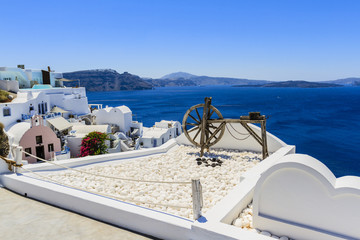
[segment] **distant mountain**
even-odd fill
[[[254,80],[244,79],[234,78],[218,77],[198,76],[200,77],[196,77],[189,79],[193,81],[198,85],[202,86],[209,85],[262,85],[268,83],[270,83],[270,81],[262,80]]]
[[[181,78],[179,78],[175,80],[167,79],[142,79],[145,81],[149,83],[154,87],[165,87],[184,86],[197,86],[197,85],[194,81],[187,79]]]
[[[178,72],[174,73],[168,74],[160,78],[163,79],[175,80],[182,79],[190,79],[194,77],[198,77],[197,76],[189,73],[183,72]]]
[[[203,86],[208,85],[237,85],[235,84],[242,85],[259,85],[263,84],[270,83],[270,81],[262,80],[256,80],[242,79],[236,78],[216,77],[202,76],[198,76],[184,72],[176,72],[178,73],[173,73],[166,75],[161,78],[161,80],[165,80],[169,82],[173,80],[172,85],[177,85],[177,81],[179,81],[178,87],[179,86],[192,86],[190,85],[184,85],[187,84],[191,84]],[[189,80],[188,82],[184,82],[184,80]],[[163,83],[159,81],[155,82],[161,83]]]
[[[360,78],[351,77],[351,78],[340,79],[328,81],[323,81],[323,83],[331,83],[343,85],[350,86],[359,86],[358,83],[360,82]]]
[[[315,82],[301,81],[285,81],[281,82],[274,82],[261,85],[251,85],[254,87],[270,87],[287,88],[291,88],[289,87],[296,88],[316,88],[335,87],[339,87],[343,86],[338,84],[324,83]],[[249,87],[249,85],[236,85],[233,87]]]
[[[64,78],[74,80],[80,79],[80,86],[85,87],[87,91],[107,91],[130,90],[139,90],[152,89],[152,85],[150,83],[143,81],[139,76],[133,75],[127,72],[120,74],[114,70],[110,69],[98,69],[94,70],[89,70],[79,71],[73,72],[63,73]],[[64,82],[64,85],[70,87],[74,87],[78,85],[78,81],[74,81],[72,82]]]
[[[219,77],[199,76],[184,72],[173,73],[166,75],[160,79],[143,78],[126,72],[120,74],[114,70],[110,69],[98,69],[94,70],[88,70],[64,73],[63,74],[64,78],[75,80],[80,79],[80,85],[90,91],[107,91],[130,90],[138,90],[151,89],[155,87],[194,86],[219,85],[231,85],[239,87],[255,86],[262,87],[288,87],[309,88],[326,87],[349,86],[360,86],[360,78],[350,78],[319,82],[295,81],[274,82],[265,80],[255,80],[236,78]],[[65,86],[73,87],[78,85],[79,81],[75,81],[71,82],[64,82]]]

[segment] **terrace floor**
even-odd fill
[[[49,239],[55,240],[74,239],[85,239],[110,240],[114,239],[131,240],[135,240],[156,239],[149,237],[123,229],[71,212],[43,203],[27,198],[0,187],[0,225],[1,239],[13,240],[22,239],[36,240]]]
[[[239,183],[240,176],[255,165],[260,162],[260,154],[251,152],[219,149],[210,151],[210,153],[206,153],[201,162],[197,161],[199,159],[199,148],[181,145],[164,154],[160,154],[127,160],[115,161],[110,164],[96,164],[81,168],[82,172],[67,170],[48,174],[47,177],[56,182],[102,195],[112,197],[149,208],[190,219],[193,219],[192,206],[192,198],[191,179],[200,179],[202,185],[202,189],[204,206],[201,212],[205,213],[224,197],[235,186]],[[141,180],[160,181],[168,182],[163,184],[143,182]],[[135,181],[124,181],[113,178],[120,177],[128,179],[133,179]],[[174,182],[181,182],[185,184],[171,184]],[[100,175],[106,176],[109,178],[97,177]]]

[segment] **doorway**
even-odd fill
[[[50,72],[42,70],[42,74],[43,84],[51,84],[50,81]]]
[[[36,149],[36,156],[39,158],[45,159],[45,157],[44,146],[37,146]],[[44,162],[42,161],[37,159],[37,162]]]

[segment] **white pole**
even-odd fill
[[[192,179],[192,191],[193,209],[193,216],[195,220],[196,220],[201,217],[202,213],[201,211],[203,206],[202,189],[202,187],[199,179]]]
[[[23,148],[21,146],[17,146],[16,149],[15,160],[17,165],[21,165],[22,164],[22,160]],[[21,167],[16,167],[15,170],[16,173],[20,173],[22,172]]]

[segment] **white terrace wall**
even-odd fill
[[[149,156],[155,154],[160,154],[165,153],[172,148],[177,146],[175,139],[171,139],[160,147],[145,149],[138,150],[134,151],[123,152],[107,154],[83,157],[79,158],[74,158],[66,160],[61,161],[61,164],[71,168],[83,166],[91,164],[107,162],[111,161],[132,159],[133,158]],[[35,164],[27,165],[24,167],[30,169],[33,171],[59,170],[63,170],[63,167],[56,166],[49,163],[43,163],[41,164]]]
[[[17,93],[19,89],[19,82],[15,80],[0,80],[0,89],[7,91],[9,91]]]
[[[252,201],[255,186],[262,173],[275,164],[285,155],[295,153],[295,147],[289,145],[281,148],[267,158],[266,160],[262,161],[244,174],[240,176],[240,183],[234,187],[234,189],[227,194],[223,199],[204,215],[207,220],[205,223],[195,222],[192,227],[193,233],[197,235],[197,240],[228,240],[232,239],[259,240],[270,240],[274,238],[261,235],[231,225],[234,219],[236,219],[241,211]]]
[[[352,176],[343,177],[337,179],[327,167],[319,161],[307,155],[297,154],[291,154],[282,158],[280,162],[276,164],[263,173],[256,185],[254,190],[253,207],[254,205],[253,219],[254,227],[271,232],[276,235],[286,235],[296,239],[314,239],[321,240],[344,239],[360,239],[360,178]]]
[[[147,208],[101,196],[52,183],[45,181],[38,180],[26,175],[9,174],[7,175],[0,175],[0,182],[9,189],[22,195],[26,195],[31,198],[56,206],[105,222],[118,226],[153,236],[162,239],[196,239],[191,237],[191,227],[192,221],[190,220],[167,214]]]

